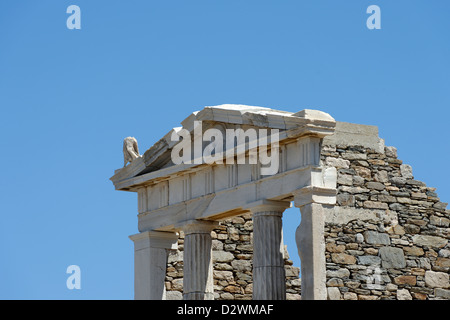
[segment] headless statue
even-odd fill
[[[137,140],[133,137],[128,137],[124,139],[123,145],[124,163],[124,167],[126,166],[128,162],[132,163],[132,161],[140,156],[138,148]]]

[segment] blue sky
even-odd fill
[[[436,188],[443,203],[450,200],[448,160],[450,156],[448,126],[450,99],[450,38],[449,1],[327,0],[300,0],[156,1],[19,0],[0,2],[0,130],[1,136],[0,223],[0,299],[133,299],[133,246],[128,236],[137,232],[137,202],[135,194],[115,191],[109,179],[122,164],[122,139],[127,136],[136,136],[142,153],[192,112],[205,106],[232,103],[270,107],[295,112],[307,108],[328,112],[337,120],[378,126],[381,138],[398,149],[399,158],[413,167],[415,177]],[[296,208],[286,211],[284,236],[292,259],[299,265],[293,236],[301,216]],[[81,30],[70,30],[66,28],[67,7],[73,3],[81,8]],[[81,290],[68,290],[66,268],[73,263],[81,267]],[[373,3],[381,8],[381,30],[368,30],[366,8]]]

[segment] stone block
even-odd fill
[[[391,291],[392,292],[397,290],[398,288],[398,286],[394,284],[390,283],[389,282],[386,286],[386,290],[389,291]]]
[[[450,300],[450,290],[448,290],[440,288],[436,288],[434,292],[435,296],[441,298],[445,299]]]
[[[407,191],[401,191],[395,190],[397,191],[391,191],[390,194],[397,197],[410,197],[410,193]]]
[[[434,248],[442,248],[446,246],[448,242],[448,240],[447,239],[435,236],[425,235],[414,235],[412,241],[413,239],[413,243],[420,246],[424,246]]]
[[[236,244],[234,243],[227,243],[225,244],[223,249],[226,251],[234,251],[236,248]]]
[[[370,192],[370,190],[365,188],[359,187],[353,187],[345,186],[341,186],[340,188],[339,186],[339,191],[346,192],[353,194],[368,193]]]
[[[230,240],[234,241],[238,241],[239,239],[239,230],[237,228],[229,226],[227,232],[228,230],[228,236]]]
[[[379,182],[368,182],[366,185],[367,188],[370,189],[376,190],[380,191],[385,189],[385,185],[383,183]]]
[[[394,234],[399,235],[404,235],[405,233],[405,232],[404,228],[400,225],[398,225],[398,224],[393,227]]]
[[[427,200],[427,195],[425,193],[417,192],[412,192],[411,197],[412,199],[423,200]]]
[[[346,194],[338,194],[336,198],[337,202],[340,206],[354,206],[355,204],[355,197],[354,195]]]
[[[338,184],[352,186],[353,184],[353,176],[351,175],[343,174],[339,174],[337,178],[337,182]]]
[[[339,264],[354,264],[356,263],[356,259],[354,256],[343,253],[333,253],[331,254],[332,260],[333,262]]]
[[[344,300],[358,300],[358,297],[356,293],[350,292],[345,292],[344,295]]]
[[[418,234],[420,231],[420,227],[416,225],[411,224],[407,224],[405,225],[404,226],[405,232],[411,234]]]
[[[357,166],[354,168],[358,176],[359,176],[365,179],[371,179],[371,170],[365,167],[361,166]]]
[[[167,291],[166,294],[166,300],[183,300],[182,292],[178,291]]]
[[[217,239],[222,240],[224,240],[228,239],[228,235],[226,234],[219,233],[218,235],[217,233]]]
[[[348,169],[350,164],[350,161],[338,158],[331,157],[327,157],[325,160],[325,165],[331,167],[340,168],[344,168]]]
[[[217,240],[213,239],[215,240],[212,240],[212,250],[215,250],[222,251],[224,247],[224,245],[222,241]]]
[[[406,184],[407,184],[420,187],[426,187],[426,184],[424,182],[417,180],[406,180]]]
[[[362,284],[358,281],[346,281],[345,284],[345,286],[349,288],[356,289],[360,287],[361,285]]]
[[[406,207],[403,205],[399,203],[392,203],[389,205],[389,209],[395,211],[404,211]]]
[[[418,268],[419,267],[425,269],[431,269],[430,259],[428,258],[419,258]]]
[[[442,227],[449,227],[450,223],[450,219],[445,218],[432,215],[430,218],[430,224]]]
[[[404,185],[406,183],[406,179],[402,177],[391,177],[389,181],[395,185]]]
[[[438,254],[440,257],[449,258],[450,258],[450,250],[446,249],[441,249]]]
[[[364,208],[373,209],[381,209],[385,210],[389,209],[388,204],[382,202],[370,201],[364,201]]]
[[[412,294],[415,299],[418,300],[426,300],[427,298],[427,294],[418,292],[413,292]]]
[[[179,291],[183,292],[183,278],[178,278],[180,279],[174,279],[172,282],[172,290]]]
[[[298,294],[286,293],[286,300],[301,300],[301,296]]]
[[[301,287],[301,279],[293,279],[292,281],[291,279],[291,284],[292,286]]]
[[[222,251],[218,250],[220,251],[213,251],[212,254],[213,262],[229,262],[235,259],[234,255],[232,253],[224,251]]]
[[[367,161],[363,160],[357,160],[356,163],[356,165],[362,166],[369,167],[369,163]]]
[[[240,272],[236,272],[236,277],[241,281],[245,281],[247,282],[252,281],[252,276],[246,273]]]
[[[378,249],[372,248],[367,248],[363,250],[365,251],[364,252],[369,255],[378,255]]]
[[[353,176],[353,185],[358,186],[362,186],[364,183],[364,178],[363,178],[359,176]]]
[[[357,233],[359,234],[356,234],[355,239],[357,242],[358,243],[363,243],[364,241],[364,237],[361,233]]]
[[[220,296],[221,299],[224,300],[234,300],[234,298],[233,294],[232,294],[228,292],[224,292],[226,293],[222,293]]]
[[[425,274],[425,270],[420,268],[411,268],[411,274],[413,275],[420,276],[424,276]]]
[[[381,245],[390,245],[390,239],[388,234],[384,233],[379,233],[375,231],[366,231],[364,234],[364,238],[366,242],[366,243],[370,244]]]
[[[234,270],[239,271],[252,271],[252,266],[251,261],[245,260],[233,260],[231,263],[232,266]]]
[[[446,289],[450,287],[449,278],[449,273],[430,271],[426,271],[425,274],[425,282],[426,286],[433,288],[442,288]]]
[[[387,146],[386,148],[385,146],[385,153],[387,157],[393,158],[397,158],[397,149],[395,147],[391,146]]]
[[[406,262],[404,256],[403,250],[399,248],[391,247],[381,247],[379,250],[379,254],[382,261],[382,267],[385,268],[403,268],[406,266]]]
[[[327,270],[326,273],[327,278],[347,278],[350,276],[350,272],[348,269],[344,268],[341,268],[337,270]]]
[[[400,164],[400,169],[402,177],[404,177],[406,179],[413,179],[412,168],[411,166],[406,164],[402,164],[401,166]]]
[[[389,181],[387,171],[383,170],[382,171],[378,171],[374,176],[374,180],[378,182],[385,183]]]
[[[329,287],[328,286],[327,291],[328,300],[341,300],[341,294],[339,288],[335,287]]]
[[[326,284],[328,288],[329,287],[343,287],[344,285],[343,280],[339,278],[332,278],[328,280]]]
[[[228,271],[233,270],[232,266],[230,264],[226,263],[215,263],[214,265],[214,269],[219,270],[226,270]]]
[[[237,246],[236,249],[244,252],[252,252],[253,250],[253,246],[250,244],[241,244]]]
[[[367,160],[367,154],[365,153],[356,153],[346,152],[342,154],[342,158],[349,160]]]
[[[368,295],[360,294],[359,296],[359,300],[379,300],[379,297],[374,295]]]
[[[370,255],[367,255],[363,256],[357,256],[358,264],[371,266],[380,265],[381,261],[381,258],[377,256]]]
[[[386,165],[386,162],[382,159],[369,159],[368,161],[371,165],[378,166],[382,166]]]
[[[298,267],[292,266],[285,266],[285,276],[288,277],[297,277],[299,276],[300,270]]]
[[[230,285],[226,287],[223,290],[230,293],[245,293],[241,291],[244,291],[238,286]]]
[[[434,208],[438,209],[439,210],[445,210],[448,204],[449,203],[438,202],[434,204],[433,207]]]
[[[394,203],[396,202],[396,198],[393,196],[383,194],[379,194],[377,197],[378,201],[381,202]]]
[[[424,251],[423,249],[419,247],[414,246],[412,247],[404,247],[403,249],[405,254],[408,255],[416,256],[420,256],[424,255]]]
[[[176,251],[170,250],[172,251],[169,251],[168,259],[168,263],[175,263],[183,261],[183,252],[179,251],[178,252]]]
[[[233,272],[229,271],[221,271],[215,270],[213,271],[214,279],[219,280],[225,280],[229,282],[234,281]]]
[[[326,251],[331,252],[340,253],[344,252],[345,248],[345,246],[343,245],[337,245],[334,243],[327,243],[326,246]]]
[[[416,276],[412,276],[402,275],[404,276],[399,276],[394,278],[394,283],[398,285],[408,285],[412,286],[416,285]]]
[[[450,268],[450,259],[448,258],[438,257],[435,262],[435,265],[442,268]]]
[[[408,218],[407,223],[409,223],[419,226],[425,226],[427,223],[427,221],[419,219],[409,219]]]
[[[410,290],[404,289],[401,289],[397,290],[397,300],[412,300],[412,297],[409,291]]]

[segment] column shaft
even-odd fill
[[[166,264],[167,266],[168,249],[176,249],[178,237],[177,233],[165,232],[149,231],[134,235],[129,238],[134,242],[135,250],[134,267],[135,271],[134,280],[134,290],[135,294],[134,298],[137,300],[164,300],[166,292],[165,288]]]
[[[285,300],[286,296],[285,272],[283,255],[282,226],[282,211],[264,211],[253,213],[253,242],[254,246],[253,259],[253,300]]]
[[[311,203],[300,207],[301,215],[301,222],[296,231],[296,241],[301,262],[301,286],[302,290],[301,294],[302,300],[327,300],[326,281],[326,268],[325,251],[324,228],[324,213],[322,204]]]
[[[212,244],[211,231],[216,224],[205,222],[196,222],[191,224],[186,225],[183,229],[185,233],[184,246],[184,257],[183,300],[214,300],[213,277],[212,254]]]

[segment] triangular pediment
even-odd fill
[[[322,134],[326,135],[330,129],[334,128],[335,121],[331,116],[326,113],[319,111],[306,109],[295,113],[262,107],[228,104],[215,106],[209,106],[199,111],[194,112],[181,122],[182,127],[177,127],[172,129],[151,147],[140,156],[123,168],[116,170],[114,176],[110,178],[115,185],[121,181],[162,170],[164,171],[171,172],[170,167],[174,166],[171,159],[171,150],[180,141],[171,141],[172,134],[178,132],[182,129],[186,129],[193,134],[195,121],[200,121],[205,124],[204,129],[218,125],[224,128],[232,127],[278,129],[280,133],[291,131],[295,134],[299,129],[308,130],[318,135]],[[195,165],[187,165],[187,167],[191,167]]]

